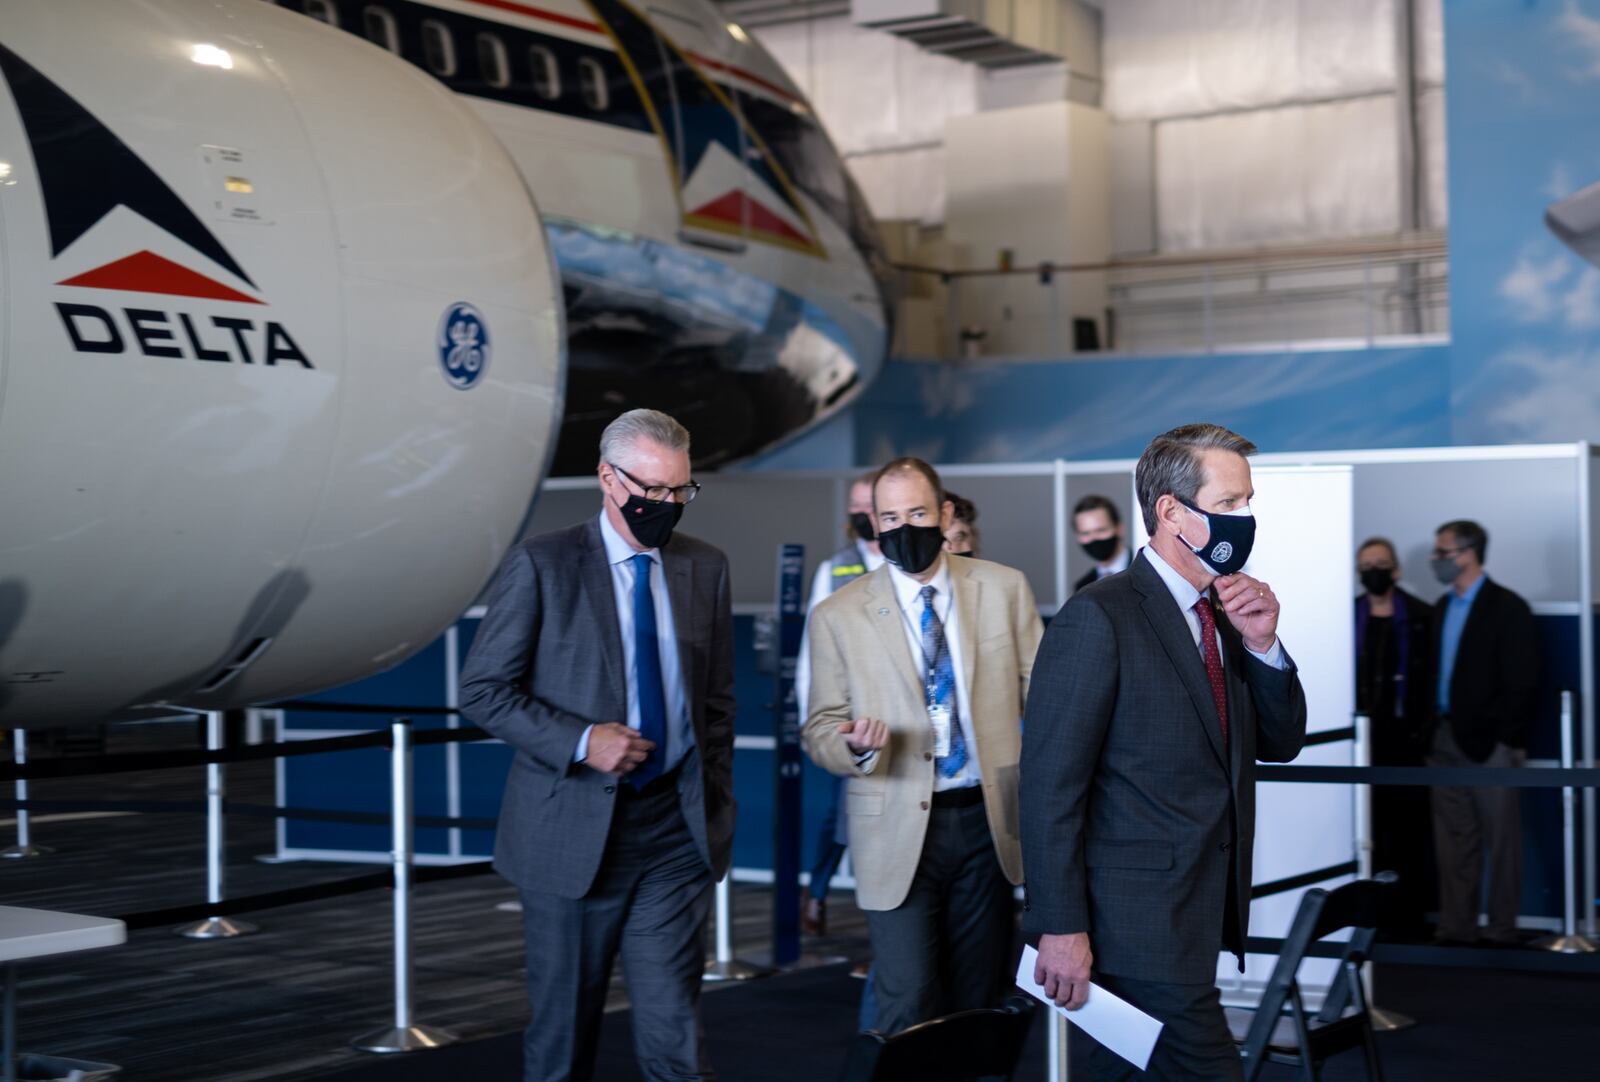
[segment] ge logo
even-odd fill
[[[1225,541],[1218,544],[1213,550],[1211,556],[1211,561],[1218,564],[1225,563],[1230,559],[1233,554],[1234,549],[1231,543]]]
[[[480,312],[473,305],[458,301],[446,310],[439,325],[436,341],[444,376],[451,385],[459,389],[468,389],[478,383],[490,363],[491,345],[486,324]]]

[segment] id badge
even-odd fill
[[[947,704],[934,704],[927,707],[934,734],[934,753],[936,758],[945,758],[951,753],[951,710]]]

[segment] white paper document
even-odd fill
[[[1146,1069],[1162,1027],[1162,1023],[1098,985],[1091,983],[1088,997],[1083,1007],[1070,1012],[1055,1005],[1034,978],[1038,952],[1031,946],[1024,946],[1016,980],[1018,986],[1066,1018],[1100,1043],[1142,1070]]]

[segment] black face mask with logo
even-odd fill
[[[921,526],[906,524],[892,530],[884,531],[878,538],[884,558],[903,572],[913,575],[919,574],[932,565],[943,549],[944,535],[937,526]]]
[[[636,540],[649,549],[659,549],[668,543],[685,509],[685,505],[672,500],[662,501],[652,501],[630,493],[628,500],[619,507],[623,518]]]
[[[877,539],[876,532],[874,528],[872,516],[866,512],[852,512],[849,517],[852,530],[859,539],[865,542],[872,542]]]

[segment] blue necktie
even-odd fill
[[[655,750],[625,778],[631,784],[640,789],[661,774],[667,751],[666,709],[654,599],[650,579],[654,561],[649,554],[641,553],[634,556],[635,580],[633,593],[635,684],[639,713],[639,727],[642,737],[655,743]]]
[[[952,661],[943,626],[934,609],[935,587],[927,586],[920,591],[924,606],[921,619],[922,649],[925,661],[924,682],[926,702],[929,707],[944,703],[948,707],[950,723],[949,754],[935,760],[939,773],[949,779],[961,771],[967,760],[967,751],[961,726],[956,694]]]

